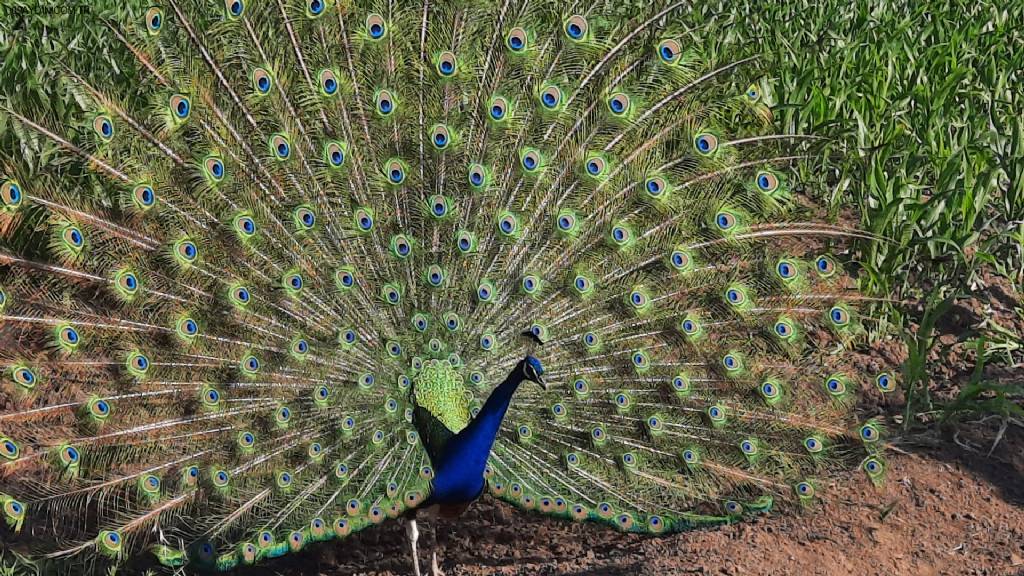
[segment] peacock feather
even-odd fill
[[[637,532],[664,533],[736,521],[771,508],[808,506],[828,475],[859,467],[874,481],[884,475],[884,428],[876,421],[858,422],[854,408],[862,389],[894,390],[892,373],[869,373],[854,353],[871,300],[860,296],[837,255],[848,239],[870,234],[824,222],[789,168],[816,154],[814,137],[772,134],[772,84],[754,57],[725,62],[699,33],[675,23],[686,3],[663,4],[629,18],[602,13],[602,4],[529,0],[408,2],[381,0],[165,0],[108,28],[137,60],[138,86],[103,85],[55,61],[70,91],[93,112],[80,126],[53,125],[45,116],[3,105],[13,124],[47,142],[55,159],[33,169],[11,150],[0,155],[0,488],[5,546],[35,558],[96,567],[151,550],[163,565],[230,569],[355,532],[427,507],[466,505],[485,491],[525,510]]]

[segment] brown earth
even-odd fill
[[[509,575],[788,574],[1024,575],[1024,433],[1011,429],[991,456],[969,452],[947,439],[934,441],[941,448],[915,447],[913,451],[891,458],[887,481],[877,489],[858,474],[824,487],[820,504],[800,514],[773,514],[740,524],[658,538],[619,533],[603,527],[559,521],[520,511],[486,496],[458,520],[432,525],[421,522],[421,566],[428,571],[431,534],[437,528],[442,570],[449,576]],[[392,523],[359,534],[342,542],[320,544],[316,549],[261,566],[259,574],[398,576],[412,573],[402,526]]]
[[[746,575],[947,575],[1024,576],[1024,424],[1014,421],[1000,433],[1001,419],[964,417],[943,427],[936,424],[936,412],[915,415],[916,436],[894,439],[886,481],[877,488],[856,472],[821,487],[817,504],[800,513],[773,513],[744,523],[663,537],[622,534],[604,527],[556,520],[524,512],[486,496],[456,521],[421,522],[421,567],[429,574],[430,546],[436,529],[441,568],[447,576],[518,575],[668,575],[685,574]],[[989,278],[973,297],[957,303],[938,327],[939,344],[929,359],[932,397],[947,402],[954,399],[971,375],[977,356],[970,342],[987,321],[1024,335],[1024,312],[1019,309],[1021,298],[1001,280]],[[322,543],[306,551],[258,566],[250,575],[341,576],[345,575],[394,576],[413,573],[403,527],[393,521],[338,542]],[[903,393],[885,398],[871,390],[859,407],[862,413],[900,422]],[[902,347],[892,341],[877,343],[861,363],[870,371],[876,361],[892,367],[904,359]],[[1020,384],[1019,358],[985,368],[986,381]]]

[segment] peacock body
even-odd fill
[[[93,113],[81,126],[51,125],[46,117],[3,106],[13,122],[47,142],[55,159],[32,166],[4,150],[0,220],[0,497],[6,522],[3,545],[39,560],[100,565],[151,550],[162,565],[232,569],[432,507],[457,514],[485,490],[523,509],[637,532],[664,533],[734,521],[781,503],[808,504],[828,473],[859,466],[874,480],[883,475],[881,424],[856,421],[855,400],[862,389],[893,390],[893,375],[866,371],[850,350],[860,336],[864,301],[831,253],[859,231],[819,221],[811,202],[791,189],[787,168],[814,153],[814,138],[770,134],[772,93],[754,58],[724,62],[674,19],[685,3],[662,5],[628,19],[604,13],[601,3],[459,0],[417,3],[372,0],[164,0],[108,27],[136,58],[139,86],[114,86],[67,68],[65,81]]]

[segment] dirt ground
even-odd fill
[[[951,438],[933,440],[934,446],[910,446],[907,453],[891,457],[888,481],[877,489],[858,474],[826,486],[819,505],[800,514],[771,514],[746,523],[658,538],[623,534],[602,527],[559,521],[520,511],[486,496],[456,522],[448,521],[437,526],[442,570],[447,576],[512,575],[592,575],[699,574],[746,575],[750,574],[967,575],[1024,575],[1024,434],[1012,429],[990,457],[959,448]],[[392,523],[363,532],[343,542],[321,544],[315,549],[261,567],[265,574],[398,576],[412,573],[402,527]],[[422,543],[430,543],[433,526],[421,524]],[[422,568],[428,568],[429,552],[421,550]]]
[[[746,523],[661,537],[622,534],[604,527],[550,519],[521,511],[485,496],[457,520],[433,525],[421,522],[421,565],[429,575],[430,545],[436,529],[441,568],[447,576],[522,575],[612,576],[617,575],[921,575],[1024,576],[1024,428],[1012,424],[989,455],[999,431],[999,420],[963,421],[954,426],[936,427],[933,415],[917,415],[923,435],[894,439],[885,483],[877,488],[856,471],[821,488],[817,504],[800,513],[773,513]],[[403,527],[393,521],[338,542],[328,542],[258,567],[248,574],[319,576],[399,576],[413,573]],[[976,363],[968,341],[986,318],[1024,334],[1024,315],[1017,308],[1022,299],[994,279],[970,299],[957,304],[939,328],[940,345],[930,359],[931,392],[934,399],[953,400]],[[900,418],[901,393],[890,399],[869,393],[859,410],[891,420]],[[894,366],[902,360],[898,346],[878,346],[863,360],[867,369],[877,357]],[[987,380],[1019,383],[1023,375],[1005,366],[985,372]]]

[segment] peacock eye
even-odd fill
[[[669,64],[674,64],[679,61],[681,53],[681,46],[679,42],[673,39],[669,39],[661,42],[658,46],[658,55],[663,62]]]
[[[541,92],[540,99],[543,107],[549,110],[557,109],[563,98],[562,91],[557,86],[549,86]]]
[[[155,192],[151,186],[147,184],[143,184],[135,187],[133,190],[132,198],[138,208],[144,211],[150,208],[155,204],[156,198]]]
[[[762,171],[756,175],[755,181],[758,188],[763,192],[770,194],[778,189],[779,185],[779,180],[772,172]]]
[[[487,281],[483,281],[478,287],[477,292],[478,299],[482,302],[491,302],[494,290],[493,284]]]
[[[64,229],[61,236],[66,246],[74,252],[78,252],[80,248],[84,245],[84,238],[81,231],[77,227],[68,225]]]
[[[438,73],[443,77],[449,77],[454,75],[457,70],[457,60],[455,54],[449,51],[441,53],[438,57],[436,67]]]
[[[791,262],[787,260],[783,260],[778,262],[776,269],[778,276],[784,280],[790,280],[796,277],[797,271],[796,266]]]
[[[742,290],[734,288],[729,288],[726,293],[727,299],[731,304],[742,304],[745,300],[745,296]]]
[[[368,232],[372,230],[374,223],[373,215],[367,208],[360,208],[355,211],[353,216],[356,227],[361,232]]]
[[[587,20],[582,16],[578,15],[574,15],[565,21],[564,30],[569,39],[577,41],[583,39],[587,34],[589,27]]]
[[[287,160],[290,156],[291,148],[289,139],[284,134],[275,134],[270,137],[269,144],[270,148],[275,158],[280,161]]]
[[[430,138],[431,142],[435,148],[442,150],[448,147],[450,140],[450,133],[447,127],[443,125],[437,125],[432,128]]]
[[[244,215],[235,216],[234,223],[234,227],[238,235],[244,240],[251,238],[256,232],[256,225],[254,220],[250,216]]]
[[[340,270],[336,275],[337,283],[344,289],[351,288],[354,284],[355,280],[354,276],[352,272],[348,270]]]
[[[171,97],[169,101],[169,107],[172,113],[177,120],[185,120],[190,116],[191,110],[191,104],[188,97],[180,94],[178,94]]]
[[[388,90],[379,90],[375,99],[377,112],[383,116],[388,116],[395,110],[395,101],[392,93]]]
[[[345,157],[345,149],[343,144],[338,142],[329,142],[325,148],[324,154],[330,167],[335,168],[339,168],[344,165]]]
[[[792,327],[789,323],[784,321],[780,321],[775,324],[775,331],[777,335],[783,338],[787,338],[792,335],[793,331]]]
[[[239,17],[243,14],[245,6],[244,5],[243,0],[226,0],[225,4],[230,17],[234,19]]]
[[[498,223],[499,232],[506,236],[513,236],[518,230],[519,223],[517,218],[514,215],[506,213],[499,218]]]
[[[439,194],[433,196],[429,199],[429,203],[432,216],[439,219],[448,215],[450,208],[448,198]]]
[[[398,161],[394,160],[389,162],[385,169],[385,172],[390,183],[396,185],[401,184],[406,179],[406,172],[403,164]]]
[[[489,116],[492,120],[499,121],[504,120],[508,114],[509,104],[506,98],[500,96],[496,96],[491,99],[488,105]]]
[[[840,395],[844,393],[846,389],[846,386],[842,379],[836,376],[832,376],[827,379],[825,384],[827,391],[833,395]]]
[[[517,53],[524,51],[527,46],[528,40],[526,31],[523,28],[517,27],[510,30],[506,40],[506,44],[511,51]]]
[[[0,455],[9,460],[13,460],[18,458],[20,454],[20,450],[19,446],[8,438],[0,438]]]
[[[715,217],[716,226],[723,231],[730,231],[736,226],[737,220],[735,215],[726,211],[720,211]]]
[[[114,131],[112,122],[109,116],[105,115],[99,115],[94,118],[93,123],[93,128],[102,141],[106,142],[112,139]]]
[[[669,188],[666,180],[660,176],[655,176],[647,179],[644,184],[645,193],[652,198],[659,199],[664,197]]]
[[[837,326],[846,326],[849,322],[849,312],[841,306],[833,306],[829,312],[829,316],[832,322]]]
[[[326,69],[320,72],[319,79],[321,93],[326,96],[334,96],[338,91],[338,81],[336,76],[333,71]]]
[[[155,35],[159,33],[163,25],[163,13],[161,9],[156,7],[151,7],[146,12],[144,21],[147,28],[147,32],[151,35]]]
[[[872,457],[864,461],[863,468],[870,476],[874,477],[878,476],[882,474],[884,470],[882,463],[877,459]]]
[[[0,208],[8,211],[12,211],[18,208],[21,204],[23,200],[23,194],[20,186],[18,182],[14,180],[5,180],[0,187]]]
[[[607,103],[608,108],[614,116],[621,116],[625,114],[629,111],[630,104],[631,102],[629,96],[622,92],[616,93],[610,96]]]
[[[809,437],[804,440],[804,446],[807,451],[811,453],[815,453],[820,452],[823,448],[821,441],[813,437]]]
[[[138,290],[139,283],[135,274],[129,271],[122,271],[117,275],[116,279],[118,286],[125,294],[132,295]]]
[[[582,295],[590,293],[593,289],[593,284],[589,277],[579,274],[573,279],[573,286],[576,291]]]
[[[417,313],[413,318],[413,325],[416,330],[420,332],[425,331],[428,325],[428,322],[426,318],[423,314]]]
[[[251,77],[253,85],[258,95],[263,96],[269,93],[273,83],[273,79],[270,73],[264,68],[257,68],[253,70]]]
[[[235,304],[241,307],[245,307],[249,302],[251,298],[251,294],[247,288],[243,286],[234,286],[230,293],[230,297]]]
[[[815,268],[821,276],[827,277],[834,274],[836,267],[834,261],[828,256],[823,255],[818,257],[815,262]]]
[[[384,37],[386,33],[386,25],[383,17],[378,14],[370,14],[366,20],[366,29],[370,38],[374,40],[378,40]]]
[[[468,174],[468,179],[471,186],[475,188],[479,188],[483,187],[487,179],[487,173],[483,166],[478,164],[474,164],[470,166]]]
[[[719,144],[718,139],[715,135],[708,133],[700,133],[694,139],[694,146],[699,154],[706,156],[713,154],[718,148]]]
[[[860,436],[863,441],[869,443],[876,441],[879,437],[879,433],[878,428],[873,424],[869,423],[864,425],[860,428]]]

